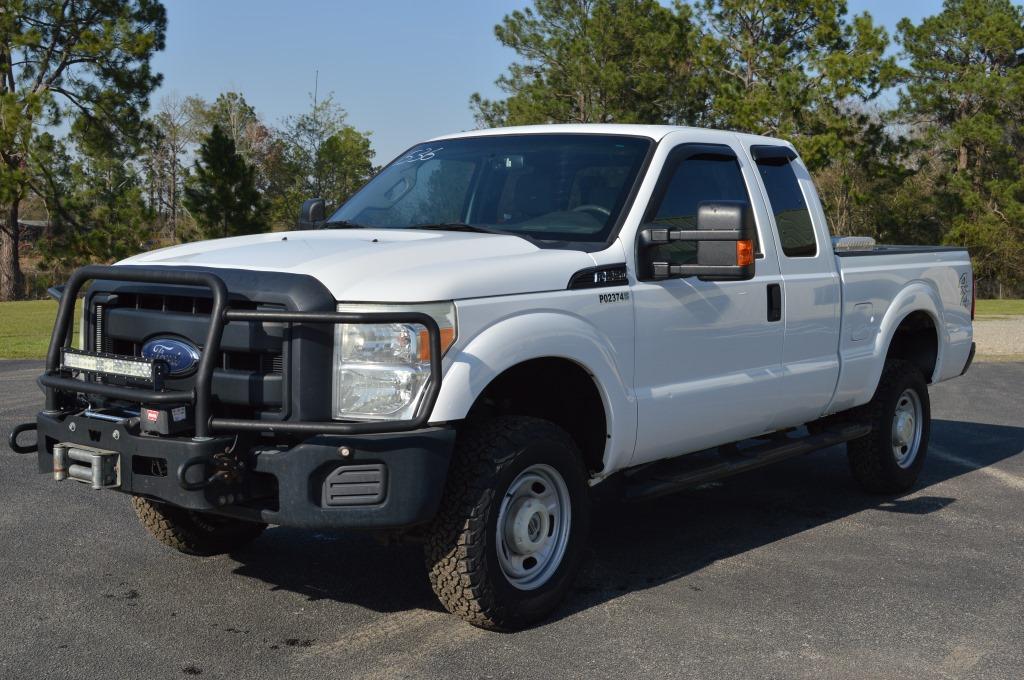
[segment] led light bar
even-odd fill
[[[61,368],[65,370],[80,371],[90,373],[125,377],[154,382],[158,371],[154,361],[132,357],[88,353],[66,348],[62,350]]]

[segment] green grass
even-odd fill
[[[41,359],[45,357],[57,310],[57,303],[51,300],[16,302],[0,302],[0,359]],[[77,332],[80,310],[80,303],[75,314],[75,327]]]
[[[1005,316],[1024,315],[1024,299],[980,300],[976,301],[976,316]]]

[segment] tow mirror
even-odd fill
[[[316,229],[321,227],[326,218],[326,201],[322,198],[312,198],[303,202],[299,212],[297,223],[297,229]]]
[[[748,280],[753,278],[755,270],[755,251],[756,229],[749,204],[736,201],[717,201],[699,203],[697,214],[697,230],[672,229],[653,225],[643,229],[640,234],[641,265],[647,279],[652,280],[696,276],[703,281]],[[697,264],[678,264],[663,260],[655,247],[681,241],[697,242]]]

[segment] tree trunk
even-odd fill
[[[7,301],[18,299],[21,293],[21,275],[19,255],[20,226],[18,222],[19,212],[19,202],[15,200],[11,203],[7,212],[7,223],[0,232],[0,300]]]

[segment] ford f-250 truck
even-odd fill
[[[41,384],[46,408],[11,436],[15,450],[38,452],[39,471],[130,494],[139,519],[158,540],[187,554],[228,552],[257,537],[268,524],[314,528],[387,530],[423,540],[431,585],[445,608],[477,626],[510,630],[538,620],[555,608],[580,565],[593,492],[604,488],[633,501],[681,489],[844,442],[853,476],[870,492],[899,493],[913,485],[928,452],[929,385],[964,374],[972,360],[973,278],[968,252],[954,248],[874,246],[869,240],[831,239],[812,180],[791,144],[775,139],[721,131],[654,126],[570,125],[483,130],[430,140],[399,156],[330,217],[318,198],[301,206],[300,229],[180,245],[75,272],[63,293]],[[72,338],[75,299],[85,289],[80,341]]]

